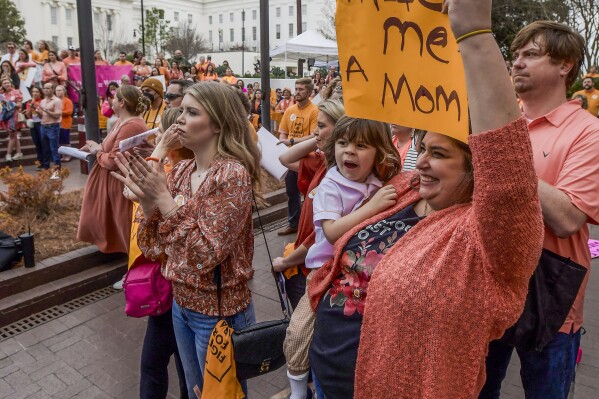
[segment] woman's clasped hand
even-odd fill
[[[144,210],[149,210],[145,207],[154,205],[158,199],[165,195],[170,197],[166,183],[166,179],[162,163],[157,163],[157,170],[140,156],[127,153],[117,153],[115,161],[122,174],[115,172],[111,174],[126,186],[139,198]]]

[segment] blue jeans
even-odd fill
[[[197,385],[202,391],[203,387],[203,376],[208,343],[212,331],[219,319],[219,317],[208,316],[180,306],[173,300],[172,313],[173,311],[173,323],[177,344],[185,375],[189,397],[194,399],[197,395],[193,392],[193,387]],[[249,306],[243,311],[233,316],[224,317],[228,324],[236,331],[240,330],[255,323],[255,313],[252,301]],[[247,385],[246,381],[241,381],[242,388],[247,398]]]
[[[290,227],[297,228],[298,226],[300,217],[301,209],[301,199],[299,190],[298,185],[298,173],[294,171],[289,170],[285,178],[286,193],[288,197],[288,222]]]
[[[34,143],[36,151],[36,158],[40,165],[40,166],[47,165],[49,161],[44,156],[43,144],[41,136],[41,122],[34,122],[34,126],[30,130],[33,143]]]
[[[168,365],[172,355],[174,358],[179,380],[179,399],[188,399],[187,388],[180,357],[178,351],[172,321],[172,311],[170,311],[158,316],[148,316],[147,327],[142,350],[140,372],[140,399],[163,399],[167,397],[169,380],[168,373]]]
[[[59,144],[61,145],[65,145],[70,146],[70,128],[65,129],[61,128],[60,127],[59,140]]]
[[[581,335],[580,330],[571,334],[558,333],[554,338],[541,352],[531,351],[527,352],[517,351],[521,362],[521,368],[520,372],[526,399],[567,399],[574,376],[575,369]],[[505,377],[514,347],[497,340],[490,343],[489,350],[486,361],[487,379],[478,399],[496,399],[500,398],[501,383]]]
[[[49,168],[48,160],[51,159],[54,164],[61,167],[60,155],[58,153],[60,124],[56,123],[57,124],[51,124],[41,125],[41,136],[43,145],[42,146],[44,153],[44,160],[45,164],[42,164],[42,167]]]

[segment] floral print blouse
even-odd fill
[[[213,280],[215,267],[221,264],[222,284],[222,316],[231,316],[243,311],[249,305],[251,298],[248,281],[253,275],[252,261],[253,255],[252,198],[252,180],[248,172],[241,163],[233,159],[217,156],[210,166],[205,179],[194,195],[191,195],[191,174],[195,168],[195,160],[180,161],[167,176],[167,186],[175,201],[182,205],[175,214],[165,220],[158,209],[150,218],[141,222],[138,233],[138,245],[148,259],[168,258],[161,268],[166,279],[172,282],[174,299],[183,307],[210,316],[218,316],[219,312],[215,285]]]

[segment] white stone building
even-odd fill
[[[148,10],[154,7],[165,10],[164,18],[175,28],[180,22],[187,21],[195,26],[208,42],[212,54],[228,50],[232,46],[242,44],[242,25],[245,24],[245,46],[251,52],[260,52],[260,19],[259,0],[143,0],[144,9]],[[63,49],[71,45],[79,47],[76,0],[13,0],[24,18],[28,38],[34,42],[43,39],[53,42],[58,48]],[[92,7],[94,15],[94,36],[96,48],[107,48],[113,57],[118,53],[118,44],[137,41],[142,33],[138,31],[141,20],[141,0],[92,0]],[[297,28],[296,22],[297,18],[296,0],[270,0],[270,48],[273,48],[296,36]],[[302,0],[302,32],[309,29],[316,30],[323,23],[322,10],[324,0]],[[251,59],[246,59],[245,70],[251,70]],[[242,11],[245,11],[245,23],[242,22]],[[240,64],[236,69],[241,70]]]

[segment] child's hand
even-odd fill
[[[398,196],[395,187],[391,185],[387,185],[378,190],[377,192],[367,204],[371,207],[376,214],[385,210],[396,203]]]
[[[278,257],[274,259],[273,260],[273,269],[277,272],[282,272],[286,270],[289,266],[286,265],[283,257]]]

